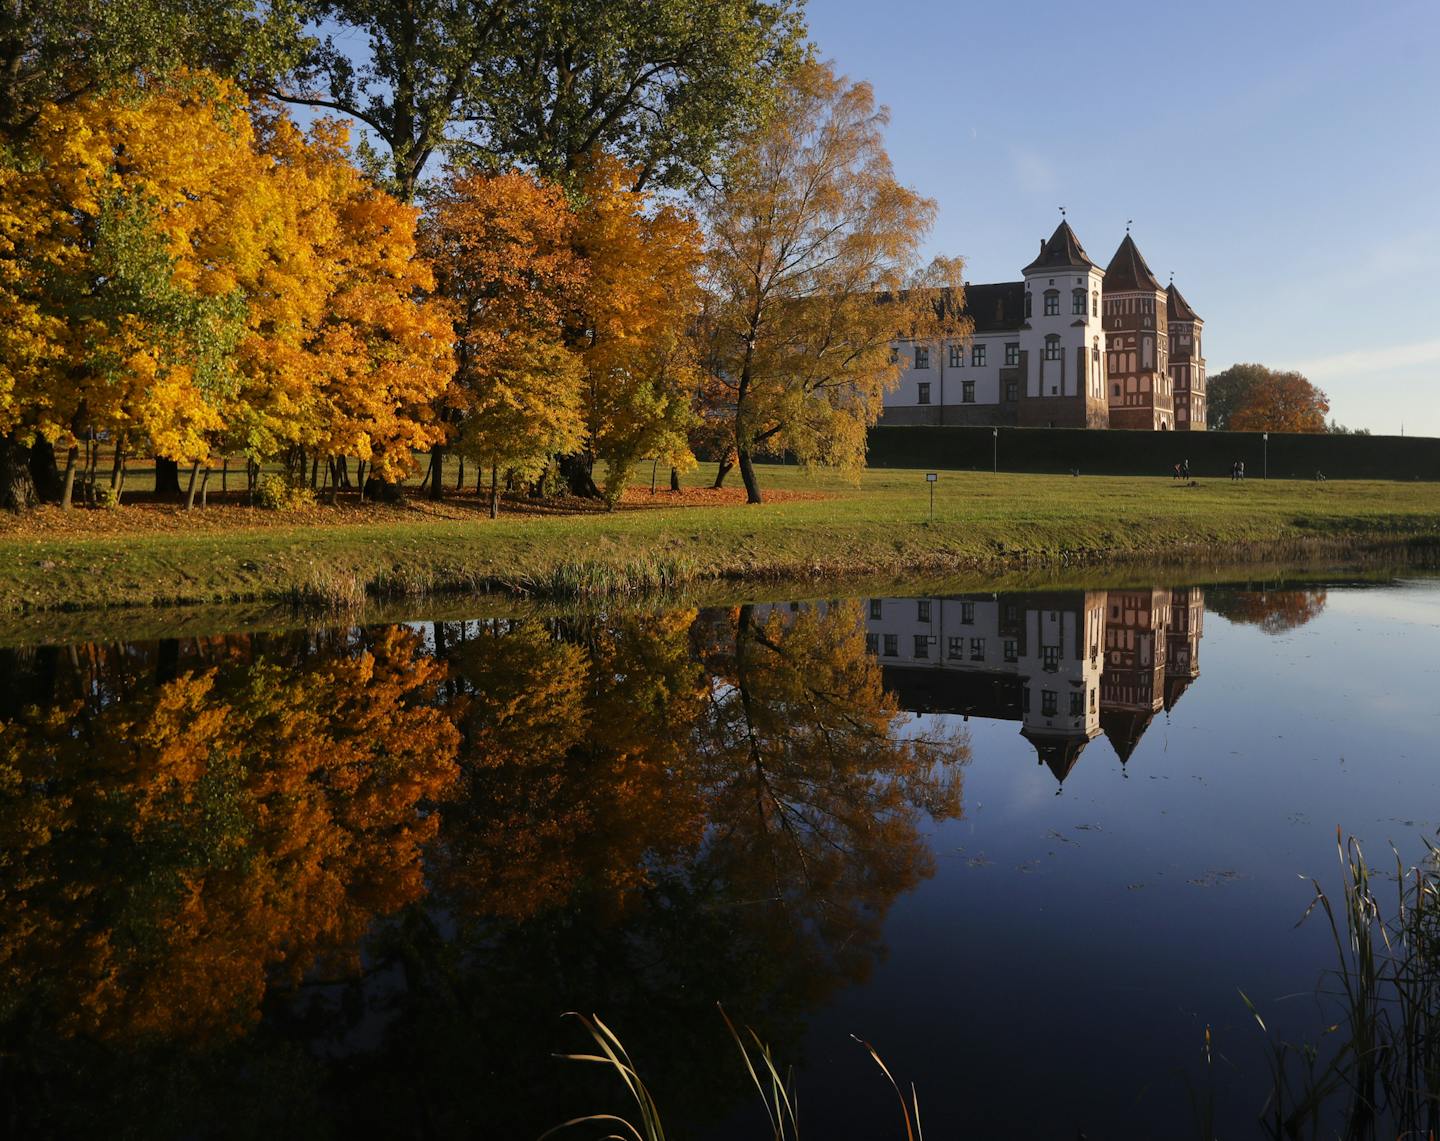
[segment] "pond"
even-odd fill
[[[586,1112],[631,1112],[613,1072],[556,1056],[594,1047],[573,1011],[597,1015],[623,1040],[674,1137],[769,1137],[759,1100],[719,1008],[795,1070],[802,1137],[903,1137],[897,1094],[855,1035],[873,1045],[936,1137],[1114,1138],[1253,1134],[1270,1086],[1267,1042],[1240,993],[1252,1000],[1275,1040],[1317,1038],[1335,1018],[1322,994],[1337,949],[1321,917],[1296,925],[1320,883],[1338,893],[1337,828],[1356,837],[1377,869],[1421,861],[1440,821],[1440,578],[1375,579],[754,603],[716,608],[525,611],[513,617],[241,633],[0,648],[0,1098],[13,1136],[530,1138]]]

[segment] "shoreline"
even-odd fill
[[[1142,565],[1158,569],[1388,558],[1434,562],[1440,555],[1440,485],[1279,481],[1246,486],[1217,482],[1193,491],[1159,480],[947,473],[933,522],[927,517],[921,473],[867,472],[859,487],[774,470],[766,473],[780,501],[762,506],[674,506],[606,513],[510,515],[493,522],[461,503],[439,513],[418,504],[370,510],[319,509],[298,522],[276,513],[247,516],[264,524],[246,528],[221,515],[154,513],[167,529],[145,529],[143,512],[124,517],[115,533],[48,533],[33,523],[28,534],[0,526],[0,614],[22,617],[76,611],[123,613],[139,608],[280,605],[315,613],[355,610],[365,605],[483,596],[507,599],[637,598],[705,587],[790,587],[878,578],[995,581],[1076,571],[1120,571]],[[92,511],[77,525],[94,527],[111,520]]]

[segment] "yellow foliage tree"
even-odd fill
[[[704,356],[708,366],[729,391],[728,411],[748,500],[763,501],[752,461],[757,454],[790,451],[806,463],[832,464],[854,470],[864,463],[866,430],[879,416],[884,392],[898,382],[899,372],[890,350],[896,336],[963,336],[969,327],[944,300],[961,296],[961,263],[943,258],[923,271],[918,260],[921,241],[933,220],[935,204],[896,182],[882,141],[886,112],[876,108],[870,86],[838,78],[828,65],[808,64],[779,95],[777,113],[735,145],[721,186],[706,201],[709,238]]]

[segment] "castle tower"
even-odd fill
[[[1101,654],[1105,615],[1104,592],[1055,592],[1027,596],[1021,652],[1015,667],[1022,680],[1022,735],[1036,750],[1038,759],[1062,783],[1074,767],[1087,743],[1101,732],[1099,686],[1104,664]]]
[[[1202,322],[1171,281],[1167,291],[1168,332],[1170,353],[1169,371],[1172,382],[1175,414],[1174,429],[1179,430],[1201,431],[1206,429],[1205,364],[1201,347]]]
[[[1107,404],[1101,367],[1105,356],[1105,336],[1100,304],[1106,275],[1086,254],[1072,229],[1063,219],[1049,240],[1041,243],[1039,257],[1023,269],[1025,323],[1021,326],[1019,374],[1022,380],[1017,422],[1022,426],[1107,427]]]
[[[1125,429],[1166,430],[1173,428],[1175,419],[1168,362],[1168,326],[1166,292],[1149,269],[1128,231],[1104,274],[1104,325],[1106,336],[1109,427]]]
[[[1170,620],[1171,592],[1154,589],[1108,591],[1104,636],[1104,666],[1100,681],[1100,725],[1123,764],[1129,759],[1156,712],[1162,709],[1168,652],[1166,633]]]
[[[1168,714],[1183,693],[1199,675],[1198,649],[1202,634],[1204,606],[1202,589],[1197,587],[1172,589],[1166,633],[1166,656],[1164,690],[1164,708]]]

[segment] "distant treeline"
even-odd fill
[[[997,453],[999,470],[1016,472],[1101,474],[1170,475],[1175,464],[1188,460],[1192,478],[1229,478],[1232,464],[1243,461],[1247,478],[1262,478],[1267,466],[1267,448],[1260,432],[1220,432],[1175,433],[1085,429],[999,428],[997,441],[988,426],[897,426],[872,428],[869,433],[869,464],[878,467],[920,467],[967,470],[989,470]],[[1319,472],[1329,479],[1440,480],[1440,438],[1319,434],[1271,434],[1268,443],[1268,472],[1272,477],[1314,479]]]

